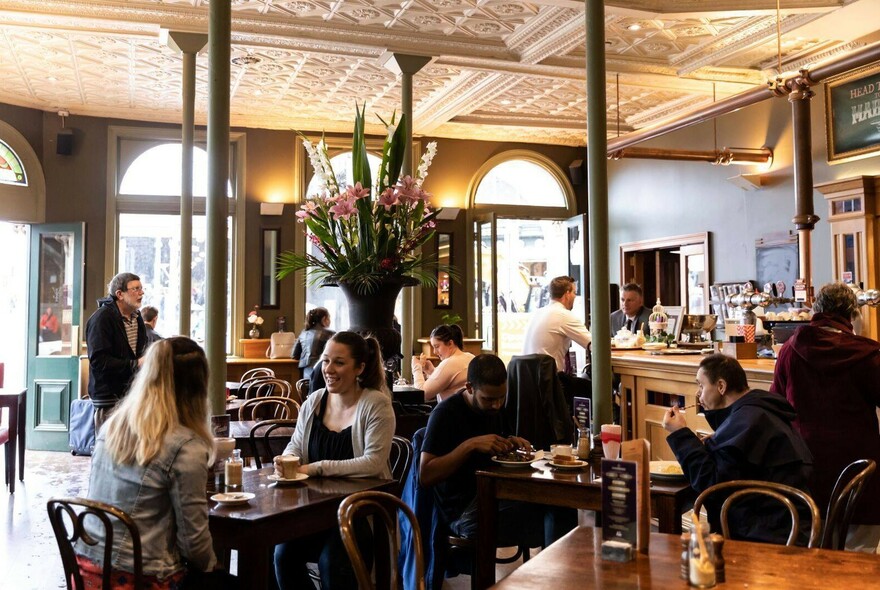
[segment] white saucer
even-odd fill
[[[234,493],[222,493],[214,494],[210,499],[222,505],[230,505],[245,504],[255,497],[256,494],[244,492],[238,492]]]
[[[267,475],[267,479],[281,485],[295,483],[309,478],[308,474],[304,473],[297,473],[296,478],[283,478],[274,474]]]
[[[576,460],[575,462],[567,463],[557,463],[551,460],[547,463],[553,467],[559,469],[580,469],[588,465],[588,462],[581,460]]]

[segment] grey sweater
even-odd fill
[[[324,396],[328,395],[325,389],[320,389],[309,396],[302,406],[293,435],[283,454],[298,456],[307,467],[309,476],[371,477],[392,478],[388,462],[396,423],[390,396],[377,390],[365,389],[358,402],[352,427],[352,444],[355,457],[349,460],[327,460],[310,463],[308,455],[308,445],[316,413]]]

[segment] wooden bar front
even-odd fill
[[[621,378],[621,414],[622,428],[626,439],[645,438],[651,442],[651,460],[675,460],[674,455],[666,442],[667,433],[662,426],[662,418],[667,408],[673,405],[692,406],[696,404],[697,396],[696,373],[703,356],[699,354],[674,356],[654,355],[647,351],[612,351],[612,371]],[[775,360],[771,359],[739,360],[745,371],[750,387],[768,390],[773,379]],[[711,432],[709,425],[700,413],[702,409],[696,406],[685,410],[686,421],[691,429],[702,432]]]

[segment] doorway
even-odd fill
[[[0,267],[0,283],[3,287],[0,291],[0,322],[4,327],[4,336],[0,341],[0,360],[3,364],[2,386],[11,390],[24,388],[26,384],[27,353],[28,283],[28,268],[30,229],[28,225],[0,222],[0,249],[4,252],[5,262]]]

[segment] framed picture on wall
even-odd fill
[[[825,85],[826,123],[826,137],[828,157],[829,162],[880,154],[880,110],[877,106],[877,97],[880,92],[880,65],[866,66],[829,80]]]

